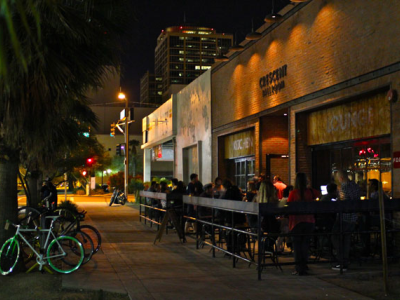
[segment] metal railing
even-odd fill
[[[196,235],[196,249],[202,244],[212,247],[212,254],[214,258],[216,249],[232,256],[232,266],[235,267],[237,259],[240,259],[258,266],[258,278],[261,279],[261,273],[264,266],[271,265],[263,263],[264,248],[262,248],[266,238],[276,236],[291,238],[295,234],[272,233],[266,234],[261,231],[261,218],[267,216],[273,216],[311,214],[338,214],[341,226],[339,233],[325,232],[316,232],[308,235],[317,237],[320,236],[326,236],[339,235],[341,248],[343,245],[343,239],[344,235],[352,233],[343,231],[342,219],[343,213],[367,213],[380,211],[380,203],[376,200],[354,201],[320,202],[292,202],[285,205],[275,204],[246,202],[230,200],[197,197],[184,195],[183,197],[161,193],[157,193],[141,191],[139,196],[142,196],[140,207],[140,220],[148,221],[152,224],[157,224],[159,230],[160,221],[155,219],[154,215],[148,212],[155,211],[165,212],[167,207],[169,207],[176,201],[183,201],[183,210],[180,208],[181,225],[183,229],[184,224],[183,220],[187,220],[195,222],[203,227],[208,226],[210,242],[206,241],[204,236],[200,236],[199,226],[197,226]],[[240,235],[245,235],[258,245],[258,254],[257,261],[253,260],[257,253],[253,252],[250,259],[240,255],[240,251],[238,251],[237,238]],[[256,227],[251,228],[239,227],[235,222],[235,214],[241,214],[252,215],[256,217]],[[382,205],[385,212],[391,212],[400,211],[400,199],[383,200]],[[230,235],[230,241],[224,240],[227,245],[226,250],[221,243],[217,245],[216,238],[216,231],[228,233]],[[216,217],[216,213],[222,211],[225,215],[230,214],[230,223],[223,223]],[[185,206],[192,205],[197,207],[194,216],[185,215]],[[207,217],[199,216],[199,207],[205,207],[211,210],[211,215]],[[358,234],[382,233],[380,230],[369,230],[367,231],[357,231]],[[393,233],[400,231],[399,227],[384,231]],[[280,264],[294,264],[294,262],[285,262]],[[272,265],[277,266],[277,262],[274,261]],[[330,262],[329,259],[324,262]]]
[[[343,247],[343,236],[354,232],[343,232],[343,213],[349,213],[372,212],[379,212],[379,202],[374,200],[356,201],[318,202],[294,202],[284,205],[264,203],[251,203],[239,201],[216,199],[205,198],[189,196],[184,196],[183,201],[185,205],[191,205],[207,207],[212,209],[212,217],[211,222],[203,220],[198,216],[198,208],[196,211],[196,217],[191,217],[185,216],[183,217],[206,225],[211,226],[212,243],[207,242],[203,243],[213,248],[213,255],[215,258],[215,248],[231,255],[234,268],[236,263],[236,258],[258,265],[258,278],[261,279],[261,274],[263,266],[272,264],[263,264],[263,254],[261,248],[266,237],[262,232],[261,227],[261,218],[267,216],[291,215],[314,214],[328,214],[337,213],[340,224],[340,231],[336,233],[330,232],[315,232],[312,234],[307,234],[307,236],[326,236],[339,235],[340,241],[340,247]],[[253,228],[254,231],[246,231],[236,227],[233,221],[231,225],[215,223],[214,215],[214,210],[223,210],[232,214],[232,221],[234,213],[257,215],[257,228]],[[239,255],[235,248],[234,232],[248,235],[253,237],[257,236],[258,252],[258,256],[257,263]],[[219,228],[225,230],[229,230],[232,235],[231,242],[231,252],[216,245],[215,241],[214,228]],[[383,207],[386,212],[400,211],[400,199],[384,200]],[[289,233],[285,234],[279,233],[268,233],[269,237],[292,237],[296,234]],[[357,233],[362,234],[381,233],[380,230],[370,230],[366,231],[358,231]],[[399,232],[400,228],[389,229],[384,232]],[[197,229],[196,238],[196,246],[198,249],[199,238]],[[282,263],[293,265],[294,261],[287,263]],[[275,260],[272,265],[278,265]]]
[[[145,224],[149,221],[151,228],[153,224],[157,224],[157,230],[159,230],[161,224],[162,216],[166,211],[167,208],[174,206],[179,209],[179,206],[182,206],[182,195],[169,194],[163,193],[159,193],[144,191],[140,191],[140,200],[139,213],[140,223],[143,219]],[[168,227],[166,227],[166,233],[168,233]]]

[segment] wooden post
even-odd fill
[[[386,238],[385,217],[384,201],[383,194],[382,184],[383,183],[379,182],[379,204],[380,216],[381,238],[382,252],[383,274],[384,292],[385,296],[387,296],[388,290],[388,266],[387,255]]]

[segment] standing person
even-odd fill
[[[177,178],[172,178],[171,183],[172,184],[171,191],[175,190],[177,188],[178,182],[179,182]]]
[[[250,202],[258,202],[257,199],[257,192],[256,185],[254,181],[248,181],[247,186],[247,191],[245,199],[245,201]],[[246,215],[247,219],[247,222],[250,228],[254,231],[257,229],[258,225],[258,220],[257,222],[258,216],[256,215],[248,214]]]
[[[190,181],[187,187],[187,194],[191,196],[198,196],[201,194],[202,190],[202,185],[198,178],[198,174],[194,173],[193,172],[190,176]],[[193,224],[192,229],[193,227],[193,233],[196,232],[197,227],[195,222],[187,220],[185,224],[185,232],[188,233],[189,231],[189,227]],[[193,205],[192,204],[188,204],[187,209],[187,213],[189,217],[195,217],[195,210]]]
[[[276,195],[275,187],[273,185],[270,181],[264,181],[260,184],[257,198],[257,202],[262,203],[278,203],[279,201]]]
[[[258,178],[258,182],[256,184],[256,189],[259,190],[261,183],[265,181],[265,175],[262,173],[261,173]]]
[[[190,176],[190,180],[191,180],[187,186],[187,194],[190,195],[194,196],[195,194],[195,183],[200,180],[198,180],[198,174],[192,173]]]
[[[260,186],[257,197],[257,203],[264,203],[277,204],[279,201],[276,196],[275,188],[272,183],[268,180],[269,181],[263,181]],[[262,231],[272,234],[277,234],[280,230],[280,224],[276,219],[276,215],[264,215],[261,222],[261,227]],[[271,237],[274,241],[278,238],[274,235],[271,235]]]
[[[169,194],[171,192],[168,186],[168,183],[166,181],[162,181],[160,184],[160,192],[163,193]]]
[[[286,184],[283,183],[279,175],[275,175],[273,180],[273,184],[277,191],[277,197],[280,201],[283,197],[283,192],[286,188],[287,187]]]
[[[46,198],[46,203],[43,204],[50,210],[54,210],[57,208],[58,196],[57,190],[53,183],[52,183],[50,179],[46,179],[48,180],[45,180],[40,191],[41,195],[41,199],[43,200]]]
[[[223,186],[226,191],[224,196],[223,199],[230,200],[238,201],[242,201],[243,197],[243,195],[238,187],[232,183],[229,179],[225,179],[223,182]],[[246,218],[244,214],[238,213],[234,213],[234,223],[237,224],[242,224],[246,222]],[[229,212],[225,211],[223,212],[224,216],[224,220],[226,224],[231,225],[232,219],[232,214]]]
[[[224,193],[224,189],[222,183],[222,179],[220,177],[216,177],[214,181],[214,186],[213,190],[214,198],[222,198],[222,197]]]
[[[186,188],[183,182],[184,181],[178,181],[176,185],[175,189],[172,190],[170,194],[174,199],[173,198],[173,202],[171,202],[171,208],[173,208],[175,210],[179,217],[182,215],[183,211],[183,201],[181,197],[186,194]]]
[[[256,200],[257,192],[256,187],[254,181],[249,181],[247,182],[247,186],[246,199],[245,197],[246,202],[253,202],[253,200]]]
[[[332,267],[333,270],[340,270],[341,269],[346,272],[349,264],[349,259],[351,239],[351,234],[355,229],[356,224],[358,217],[358,213],[343,213],[342,216],[342,231],[348,233],[343,236],[343,245],[340,245],[340,224],[339,215],[338,215],[335,223],[332,230],[333,233],[332,238],[332,243],[337,252],[338,264]],[[346,171],[337,171],[337,177],[341,185],[339,196],[340,200],[352,201],[356,201],[360,200],[361,191],[358,185],[353,181],[349,180]]]
[[[310,236],[303,234],[310,234],[314,231],[315,219],[313,214],[307,215],[289,215],[289,229],[291,233],[296,235],[293,238],[293,243],[295,262],[295,270],[291,275],[307,275],[308,266],[307,265],[309,253]],[[296,177],[294,190],[289,195],[288,202],[312,202],[320,195],[319,191],[311,188],[307,188],[307,178],[305,173],[297,173]]]

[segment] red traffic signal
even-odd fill
[[[86,176],[87,175],[87,171],[86,170],[82,170],[82,172],[81,172],[83,176]]]
[[[89,167],[90,166],[95,162],[93,158],[87,158],[86,163]]]

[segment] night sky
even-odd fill
[[[233,0],[229,1],[223,0],[205,0],[195,1],[173,0],[141,0],[143,1],[132,0],[132,24],[130,25],[129,32],[124,42],[124,52],[121,81],[121,86],[131,100],[139,103],[140,79],[147,70],[154,73],[154,52],[156,45],[156,40],[162,29],[171,26],[183,25],[184,15],[186,16],[186,24],[190,25],[205,26],[214,28],[219,33],[229,33],[236,34],[238,43],[244,40],[246,34],[251,31],[251,24],[253,18],[255,30],[264,23],[264,19],[267,14],[271,13],[272,9],[272,0]],[[278,11],[289,3],[289,0],[275,0],[275,11]]]

